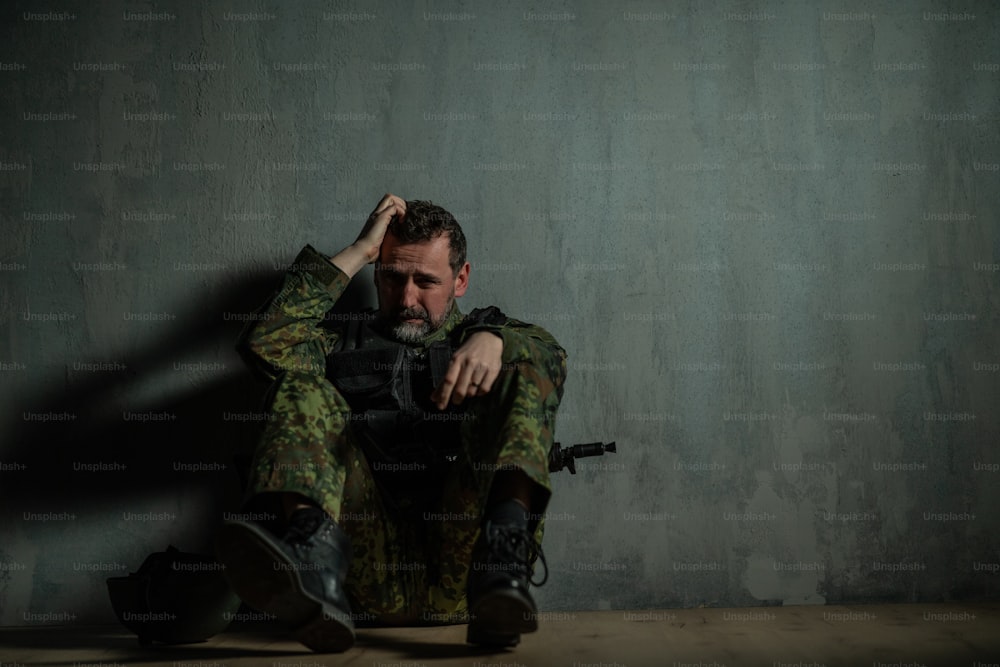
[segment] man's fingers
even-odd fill
[[[490,369],[488,368],[479,382],[478,389],[478,394],[487,394],[492,388],[492,386],[499,373],[498,369]]]
[[[466,362],[463,366],[458,379],[452,392],[453,402],[457,405],[461,404],[465,397],[472,395],[476,395],[478,387],[473,384],[473,379],[476,369],[474,364]]]
[[[457,405],[461,404],[465,398],[485,395],[491,391],[494,382],[501,372],[501,351],[496,343],[501,343],[500,339],[490,334],[475,333],[454,353],[441,384],[431,393],[431,399],[439,409],[444,409],[450,403]]]
[[[499,374],[498,369],[492,369],[485,365],[464,360],[459,366],[460,370],[457,377],[453,381],[446,374],[446,381],[442,383],[442,388],[446,385],[452,402],[456,405],[461,404],[465,398],[480,396],[488,393],[492,388],[493,383]],[[439,391],[438,395],[440,399],[439,407],[447,406],[448,402]]]
[[[385,211],[390,209],[402,216],[405,212],[405,201],[391,193],[387,193],[376,206],[370,217],[376,217]]]
[[[441,383],[435,394],[437,398],[433,399],[439,409],[444,409],[451,402],[459,405],[468,393],[470,379],[473,368],[462,359],[453,359]]]
[[[397,199],[395,206],[397,221],[401,221],[405,217],[406,213],[406,206],[404,201]]]
[[[449,368],[449,371],[434,394],[438,397],[435,400],[436,405],[439,409],[443,409],[447,406],[452,394],[452,390],[455,384],[455,376],[454,378],[452,372]]]
[[[453,358],[441,386],[442,390],[439,405],[442,409],[447,406],[449,402],[459,404],[464,397],[468,383],[468,378],[467,369],[462,359],[457,359]]]
[[[490,377],[490,369],[484,365],[479,365],[472,375],[469,387],[467,392],[467,396],[476,396],[488,393],[492,380]]]
[[[394,203],[391,195],[388,194],[383,197],[375,207],[371,215],[374,216],[378,214],[384,210],[388,206]]]
[[[400,219],[403,217],[404,213],[395,202],[389,202],[384,208],[375,213],[372,222],[373,226],[378,227],[383,236],[388,227],[392,222],[393,217]]]

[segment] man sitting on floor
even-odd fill
[[[450,213],[424,200],[408,202],[388,193],[378,204],[355,242],[329,259],[307,244],[287,273],[280,288],[245,329],[237,347],[251,365],[272,380],[266,428],[253,458],[246,508],[277,516],[276,522],[231,521],[222,525],[216,551],[235,592],[249,605],[274,615],[315,651],[344,651],[354,643],[354,619],[401,625],[468,622],[467,642],[495,646],[516,646],[522,633],[537,630],[537,610],[528,588],[544,531],[542,516],[551,494],[547,462],[566,373],[566,353],[546,330],[506,316],[494,306],[463,315],[455,302],[468,288],[470,270],[463,231]],[[364,264],[373,263],[379,310],[333,316],[329,311]]]

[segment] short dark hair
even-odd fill
[[[417,243],[430,241],[444,234],[449,236],[449,264],[455,276],[466,262],[466,239],[460,226],[451,213],[427,200],[411,200],[406,202],[406,213],[402,222],[393,221],[387,230],[402,243]]]

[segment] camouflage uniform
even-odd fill
[[[464,416],[459,425],[463,450],[436,488],[426,488],[425,497],[411,499],[425,519],[415,521],[386,499],[354,432],[349,427],[351,411],[344,397],[325,376],[327,355],[333,350],[340,333],[319,325],[349,284],[351,278],[307,244],[289,270],[279,291],[246,326],[237,347],[248,363],[274,382],[269,395],[269,419],[251,465],[248,500],[270,492],[296,492],[316,501],[350,536],[354,553],[346,585],[356,619],[393,623],[450,623],[466,621],[466,583],[472,549],[478,533],[493,474],[499,469],[520,468],[536,483],[542,510],[551,492],[547,462],[566,373],[566,353],[546,330],[508,317],[503,325],[479,325],[462,332],[458,345],[476,330],[492,331],[503,339],[502,368],[488,395],[463,400]],[[445,338],[465,317],[455,304],[442,327],[425,337],[420,347]],[[545,523],[539,519],[535,534],[540,543]]]

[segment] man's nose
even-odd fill
[[[417,287],[412,280],[407,280],[407,282],[403,285],[401,293],[401,306],[404,308],[412,308],[419,304],[417,299],[418,291]]]

